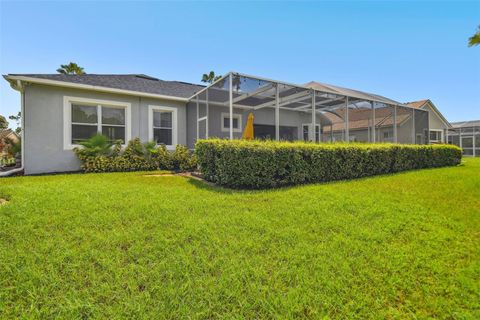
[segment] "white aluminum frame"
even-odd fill
[[[359,102],[366,102],[370,104],[372,112],[371,122],[368,126],[368,137],[370,142],[376,142],[376,129],[375,104],[378,103],[393,108],[393,142],[398,143],[398,137],[397,108],[400,107],[411,110],[412,124],[411,135],[412,139],[411,143],[416,143],[415,122],[415,110],[426,112],[428,118],[428,111],[418,109],[402,103],[391,103],[396,101],[388,99],[375,99],[374,94],[371,99],[366,99],[366,95],[351,93],[353,94],[345,94],[326,89],[319,90],[304,86],[236,72],[229,72],[213,83],[197,92],[187,100],[197,102],[197,140],[199,137],[198,125],[199,121],[207,121],[207,138],[208,136],[208,104],[217,105],[222,105],[229,108],[230,122],[229,139],[234,139],[233,120],[233,108],[240,108],[250,110],[258,110],[264,108],[274,108],[275,112],[275,139],[279,141],[280,117],[280,110],[298,111],[301,112],[311,112],[311,126],[314,128],[318,112],[326,111],[317,107],[322,107],[334,109],[343,105],[346,111],[344,119],[345,127],[342,134],[343,138],[346,142],[350,142],[349,111],[351,105],[355,106]],[[242,94],[234,98],[233,95],[233,76],[240,77],[244,77],[270,83],[249,93]],[[228,80],[228,101],[224,102],[209,101],[208,96],[208,89],[214,88],[219,82]],[[250,97],[263,94],[274,89],[274,99],[265,103],[253,106],[241,105],[237,103]],[[207,116],[199,118],[198,111],[199,97],[205,90],[207,94],[206,101],[201,101],[207,103]],[[280,98],[279,89],[280,84],[293,88],[299,89],[301,91]],[[301,106],[293,108],[287,108],[283,106],[294,103],[305,104]],[[334,102],[339,101],[338,105],[327,106],[322,104]],[[309,130],[313,134],[310,138],[311,141],[315,141],[315,130]],[[317,95],[328,99],[317,102]],[[307,103],[308,96],[311,96],[311,101]],[[360,100],[351,103],[350,99]],[[428,139],[425,143],[430,143]]]

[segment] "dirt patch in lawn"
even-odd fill
[[[192,172],[184,172],[180,173],[168,173],[150,174],[143,175],[146,177],[167,177],[178,176],[190,178],[199,181],[206,183],[206,184],[211,186],[215,186],[215,184],[205,180],[200,173]]]
[[[3,205],[7,204],[9,201],[9,200],[4,198],[0,198],[0,206]]]
[[[178,174],[168,173],[161,173],[157,174],[146,174],[143,176],[148,177],[168,177],[175,176]]]

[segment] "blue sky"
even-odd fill
[[[83,66],[88,73],[143,73],[167,80],[177,80],[198,83],[202,73],[213,70],[220,74],[235,71],[301,84],[314,80],[376,93],[403,102],[430,98],[450,121],[480,119],[480,47],[467,48],[466,42],[480,23],[480,2],[432,2],[347,2],[76,2],[7,2],[0,0],[0,73],[54,73],[60,64],[73,61]],[[9,115],[19,111],[19,94],[0,79],[0,114]]]

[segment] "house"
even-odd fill
[[[0,159],[5,157],[7,153],[6,147],[9,143],[13,142],[14,143],[18,142],[19,138],[19,137],[16,132],[12,130],[7,128],[8,129],[0,129]]]
[[[291,140],[388,142],[430,144],[429,126],[436,127],[432,125],[431,116],[436,111],[443,124],[449,125],[430,101],[420,107],[403,103],[378,95],[316,82],[300,85],[237,73],[230,72],[209,86],[205,86],[178,81],[166,81],[140,74],[117,75],[101,74],[70,75],[58,74],[11,74],[3,76],[13,88],[21,93],[23,149],[22,162],[26,174],[73,171],[79,170],[80,164],[72,150],[80,142],[99,132],[105,135],[112,141],[121,140],[125,143],[136,136],[143,141],[155,141],[171,150],[179,143],[193,149],[196,139],[212,137],[235,139],[240,138],[248,115],[253,112],[255,137],[261,139]]]
[[[440,143],[447,143],[448,130],[452,128],[452,126],[441,113],[431,100],[427,99],[426,100],[422,100],[411,102],[406,103],[407,105],[417,109],[426,110],[429,112],[429,141],[431,144]]]
[[[448,143],[456,145],[463,149],[463,154],[467,156],[480,157],[480,120],[469,121],[455,122],[451,124],[452,126],[448,133]]]
[[[98,75],[94,74],[80,75],[46,74],[9,74],[4,77],[14,89],[20,91],[21,97],[23,137],[22,162],[26,174],[34,174],[54,172],[78,171],[80,163],[72,151],[76,144],[97,132],[105,134],[112,140],[120,139],[125,142],[134,137],[139,137],[142,141],[153,140],[153,133],[159,134],[154,138],[170,146],[177,144],[186,144],[186,105],[188,98],[204,86],[174,81],[164,81],[144,75]]]

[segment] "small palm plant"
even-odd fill
[[[78,143],[83,147],[79,148],[75,148],[74,150],[77,155],[80,159],[104,155],[109,155],[112,151],[112,144],[107,137],[101,134],[96,134],[89,139],[85,141]]]
[[[159,150],[155,141],[151,141],[143,144],[144,149],[145,151],[145,155],[147,159],[151,159],[155,157],[159,152]]]

